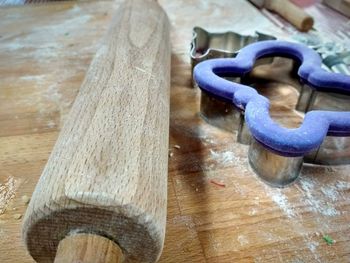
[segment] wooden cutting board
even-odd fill
[[[246,1],[209,1],[191,0],[169,1],[159,1],[168,13],[172,24],[172,68],[170,144],[167,233],[164,251],[160,262],[350,262],[350,187],[349,166],[329,167],[305,166],[300,179],[297,183],[285,189],[272,188],[259,181],[250,168],[247,161],[247,147],[236,143],[233,134],[222,131],[205,123],[198,115],[199,103],[199,91],[192,88],[190,62],[188,54],[192,27],[198,25],[214,31],[232,30],[246,34],[258,30],[283,37],[289,36],[269,21]],[[33,262],[21,242],[21,217],[25,211],[27,202],[40,175],[83,79],[88,66],[108,25],[112,12],[118,5],[118,1],[91,1],[85,2],[59,2],[48,4],[0,8],[0,227],[0,262]],[[290,91],[283,97],[279,97],[278,103],[296,96],[296,92]],[[337,242],[329,246],[322,238],[327,234]],[[214,185],[211,180],[222,182],[224,186]]]

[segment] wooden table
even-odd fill
[[[190,60],[188,55],[192,26],[199,25],[213,31],[233,30],[247,35],[257,30],[283,37],[289,36],[269,21],[246,1],[209,1],[191,0],[167,1],[159,1],[167,11],[172,23],[172,70],[170,144],[168,199],[168,212],[166,242],[160,262],[350,262],[350,166],[327,167],[304,166],[300,180],[290,187],[283,189],[272,188],[261,182],[250,168],[247,161],[247,146],[236,143],[233,134],[218,129],[204,122],[198,115],[199,103],[199,91],[192,88]],[[0,218],[0,262],[33,262],[23,246],[21,238],[21,217],[25,212],[27,199],[32,193],[83,79],[88,66],[118,2],[106,1],[86,2],[66,2],[16,7],[7,7],[0,9]],[[327,234],[337,242],[329,246],[322,238]],[[211,180],[223,182],[225,187],[212,184]]]

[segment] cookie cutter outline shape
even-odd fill
[[[267,40],[275,40],[276,37],[256,31],[254,35],[243,35],[232,31],[228,31],[220,33],[212,33],[198,26],[193,28],[193,35],[191,43],[190,53],[192,69],[199,63],[205,60],[215,58],[230,58],[235,57],[238,51],[249,44],[260,41]]]
[[[199,63],[207,59],[220,58],[230,58],[235,57],[239,50],[250,43],[266,40],[275,40],[276,37],[258,32],[253,35],[244,35],[231,31],[216,33],[212,33],[200,27],[193,27],[193,35],[190,52],[192,71],[193,75],[193,68]],[[201,117],[211,124],[231,132],[234,126],[234,130],[240,129],[236,124],[244,123],[244,117],[238,112],[233,109],[229,103],[222,102],[203,92],[202,91],[200,107]],[[249,140],[250,137],[248,132],[242,124],[241,129],[247,132],[240,132],[240,141],[243,143]],[[271,62],[269,58],[268,61],[262,61],[261,63]],[[196,82],[192,83],[196,88]],[[237,119],[242,119],[241,121],[237,121]]]
[[[191,58],[192,70],[196,64],[207,59],[226,57],[235,57],[239,50],[248,44],[265,40],[275,40],[276,37],[258,32],[253,35],[242,35],[235,32],[229,31],[221,33],[216,33],[210,32],[200,27],[194,27],[190,54]],[[201,95],[201,117],[211,124],[218,127],[229,131],[238,130],[237,137],[238,142],[245,144],[250,144],[250,138],[249,133],[244,124],[244,117],[232,108],[229,103],[222,102],[203,92]],[[294,87],[299,91],[300,95],[296,109],[302,112],[306,112],[314,108],[319,107],[317,98],[319,95],[324,96],[304,85],[303,87]],[[339,59],[337,54],[337,60],[325,58],[323,62],[334,72],[343,73],[347,73],[344,63],[340,63]],[[320,53],[320,49],[323,45],[312,43],[308,46]],[[265,59],[265,61],[259,61],[259,64],[264,64],[273,62]],[[230,79],[239,82],[239,78]],[[196,51],[200,50],[200,56]],[[341,54],[344,56],[348,56],[348,54]],[[334,95],[328,94],[332,97]],[[256,63],[255,66],[259,65]]]
[[[350,76],[328,72],[321,68],[322,60],[316,52],[300,44],[275,40],[277,41],[265,41],[254,43],[242,49],[234,59],[216,59],[208,60],[197,65],[194,70],[194,78],[200,88],[206,92],[224,100],[231,100],[235,106],[245,112],[245,118],[250,131],[254,139],[250,146],[248,157],[251,165],[258,175],[267,183],[277,186],[284,186],[294,181],[298,177],[303,161],[303,156],[314,149],[319,148],[326,136],[334,136],[345,137],[350,136],[350,112],[316,111],[307,112],[300,127],[295,129],[288,129],[280,126],[273,121],[269,114],[269,103],[268,99],[258,94],[256,90],[248,86],[226,80],[217,75],[227,75],[242,76],[251,71],[257,59],[267,56],[280,56],[292,58],[301,62],[298,72],[300,81],[314,90],[321,92],[332,92],[346,95],[350,94]],[[270,167],[274,168],[272,172]]]

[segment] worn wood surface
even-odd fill
[[[169,166],[167,227],[165,245],[160,262],[348,262],[350,258],[350,182],[348,166],[330,167],[304,166],[300,180],[287,189],[274,189],[260,182],[249,167],[247,160],[247,146],[236,144],[233,135],[206,124],[198,115],[199,103],[199,91],[192,88],[189,56],[188,52],[192,27],[196,25],[218,31],[232,30],[247,34],[257,30],[284,37],[288,35],[275,26],[245,1],[211,1],[164,1],[159,1],[168,13],[172,26],[172,55]],[[110,1],[85,3],[63,2],[40,6],[22,7],[7,7],[0,10],[0,162],[0,262],[34,262],[25,250],[21,238],[21,218],[36,184],[85,75],[88,66],[110,21],[112,12],[119,4]],[[294,103],[297,95],[294,89],[283,88],[274,99],[283,107]],[[322,235],[328,235],[336,241],[333,245],[327,245]],[[273,113],[283,123],[285,118],[279,110]],[[272,96],[276,89],[264,90]],[[329,35],[337,32],[327,28]],[[221,182],[224,186],[216,185],[211,182]]]

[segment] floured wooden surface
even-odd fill
[[[188,54],[193,26],[198,25],[210,30],[221,31],[232,30],[247,34],[258,30],[268,33],[286,36],[282,32],[245,1],[213,1],[208,3],[201,1],[159,1],[168,13],[172,24],[172,41],[173,45],[170,144],[167,233],[164,251],[160,262],[350,262],[350,189],[349,166],[329,167],[304,166],[300,180],[286,190],[272,188],[259,181],[250,168],[247,161],[247,146],[236,144],[233,135],[206,124],[198,115],[199,91],[191,88],[190,58]],[[9,7],[0,10],[0,167],[0,262],[33,262],[26,252],[21,240],[21,219],[26,207],[24,195],[30,197],[82,81],[86,70],[98,46],[99,40],[107,28],[112,12],[118,4],[111,1],[95,2],[62,2],[39,6]],[[322,236],[327,234],[336,241],[333,245],[327,245]],[[283,98],[293,94],[288,91]]]

